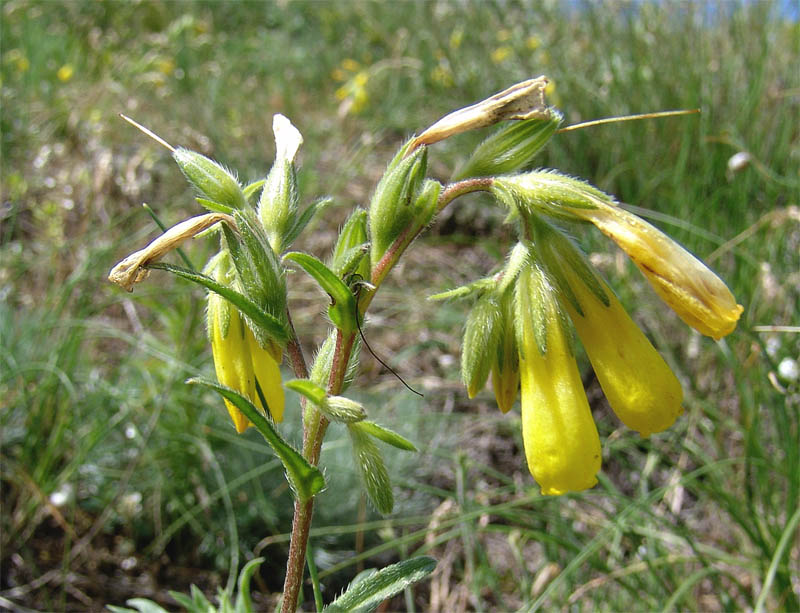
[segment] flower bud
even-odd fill
[[[194,151],[179,147],[173,151],[173,157],[188,180],[196,189],[208,199],[230,208],[237,209],[244,207],[246,200],[242,188],[234,175],[216,162]]]
[[[369,206],[369,220],[371,244],[371,261],[374,266],[381,258],[389,247],[408,227],[414,216],[414,206],[416,197],[424,178],[427,167],[427,148],[421,148],[404,158],[405,146],[398,153],[389,165],[377,187]]]
[[[368,280],[370,271],[369,258],[362,251],[360,256],[358,251],[368,242],[367,233],[367,212],[359,208],[352,213],[341,229],[331,258],[330,267],[335,273],[341,276],[345,274],[354,273],[360,275],[362,279]],[[353,266],[353,258],[359,258],[358,263]]]
[[[564,118],[556,109],[548,108],[542,116],[506,126],[482,142],[475,150],[470,158],[455,176],[454,180],[476,177],[491,176],[509,174],[529,165],[535,156],[550,139]]]
[[[262,224],[266,231],[273,250],[280,254],[286,246],[285,239],[295,223],[299,200],[294,159],[303,141],[302,135],[284,115],[276,114],[273,119],[273,128],[276,144],[276,158],[263,187],[259,201],[258,214]]]
[[[502,412],[506,413],[512,408],[517,397],[520,383],[519,354],[514,328],[513,313],[513,292],[505,292],[500,301],[501,317],[498,323],[499,331],[499,338],[494,355],[494,361],[492,365],[492,383],[497,404]]]
[[[501,329],[501,310],[496,297],[492,292],[487,292],[477,300],[468,316],[465,328],[462,346],[461,373],[464,384],[467,388],[469,397],[472,398],[483,389],[488,377],[489,372],[496,358]]]

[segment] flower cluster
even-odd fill
[[[529,469],[545,494],[554,495],[591,488],[601,467],[601,446],[575,360],[571,335],[576,330],[609,403],[621,422],[645,436],[668,429],[682,412],[682,392],[680,383],[657,351],[620,304],[617,298],[561,228],[571,221],[590,221],[616,242],[634,261],[659,295],[688,325],[717,340],[734,330],[742,309],[723,282],[697,259],[657,229],[618,206],[611,197],[585,183],[547,170],[494,178],[491,189],[519,223],[521,239],[497,276],[471,284],[467,293],[479,295],[465,327],[461,375],[471,398],[482,389],[491,370],[497,404],[505,412],[511,408],[520,389],[523,440]]]

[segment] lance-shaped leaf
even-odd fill
[[[312,381],[307,379],[295,379],[284,382],[284,387],[300,394],[312,402],[317,405],[322,404],[327,396],[326,390]]]
[[[363,259],[361,253],[368,241],[367,228],[367,212],[359,208],[354,211],[341,228],[330,262],[330,267],[341,277],[351,272],[356,272],[364,279],[368,279],[370,270],[369,259]]]
[[[237,613],[252,613],[252,602],[250,592],[250,584],[253,575],[262,563],[264,562],[265,558],[259,557],[248,562],[241,571],[238,580],[238,592],[234,611]]]
[[[263,179],[252,182],[246,186],[243,190],[245,197],[248,201],[254,195],[256,191],[263,187],[263,186],[266,181],[265,179]]]
[[[183,278],[196,283],[218,294],[230,302],[246,316],[260,327],[266,330],[271,338],[281,343],[285,343],[288,339],[288,333],[284,324],[274,316],[264,311],[250,299],[242,294],[222,284],[203,274],[192,271],[185,268],[165,263],[151,263],[148,268],[165,270]]]
[[[380,513],[385,514],[391,513],[393,506],[393,495],[388,474],[382,454],[367,431],[362,428],[363,422],[357,422],[348,425],[348,431],[350,435],[353,447],[353,455],[356,467],[369,500]]]
[[[287,479],[296,496],[300,501],[305,502],[318,493],[324,488],[325,482],[321,472],[317,467],[313,466],[296,450],[283,439],[269,420],[263,416],[249,400],[232,389],[210,380],[199,378],[191,378],[187,382],[193,384],[199,384],[214,390],[237,407],[253,424],[259,431],[282,462],[286,471]]]
[[[296,219],[294,224],[288,231],[283,241],[284,248],[288,248],[316,215],[325,209],[333,200],[331,197],[323,197],[307,206],[303,211]]]
[[[290,252],[283,257],[296,263],[304,269],[320,286],[330,297],[332,302],[328,309],[328,313],[333,323],[346,334],[352,332],[356,326],[355,299],[351,291],[340,278],[319,260],[311,255],[299,252]]]
[[[432,558],[423,556],[406,560],[387,567],[381,570],[356,579],[339,597],[323,609],[324,613],[362,612],[371,611],[384,601],[399,593],[407,587],[425,578],[435,569],[437,562]]]
[[[370,421],[364,421],[359,424],[361,430],[380,440],[385,443],[402,450],[418,452],[418,450],[415,445],[410,441],[399,434],[389,429]]]

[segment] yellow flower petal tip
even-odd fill
[[[661,299],[688,325],[717,341],[733,331],[743,310],[723,281],[697,258],[658,229],[636,216],[618,207],[598,200],[596,208],[573,212],[590,221],[619,245],[629,256],[645,276]]]

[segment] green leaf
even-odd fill
[[[211,201],[235,208],[242,208],[245,204],[245,198],[240,185],[234,175],[218,163],[194,151],[180,147],[173,151],[173,158],[179,166],[190,183]]]
[[[284,238],[284,247],[286,248],[290,246],[302,232],[308,224],[316,215],[327,207],[333,200],[331,197],[324,197],[310,204],[297,218],[294,224],[289,230]]]
[[[289,252],[283,258],[294,262],[301,266],[320,286],[331,298],[332,302],[328,310],[329,315],[334,324],[346,334],[352,332],[355,328],[356,306],[354,297],[351,291],[341,279],[319,260],[311,255],[300,252]]]
[[[229,214],[233,214],[235,209],[226,205],[205,198],[197,197],[196,196],[195,200],[204,207],[209,210],[213,212],[217,212]]]
[[[365,432],[387,444],[402,450],[418,452],[418,450],[413,443],[399,434],[389,429],[370,421],[363,421],[358,424],[361,429]]]
[[[134,608],[132,609],[110,605],[107,608],[114,613],[169,613],[168,611],[156,603],[148,599],[140,598],[134,598],[126,601],[127,604]]]
[[[346,591],[324,609],[324,613],[364,612],[372,610],[386,600],[392,597],[411,585],[427,577],[435,568],[437,563],[435,559],[426,556],[422,556],[400,562],[387,567],[351,584]]]
[[[218,294],[230,302],[240,311],[268,333],[270,337],[280,343],[285,343],[288,339],[288,333],[283,323],[272,315],[266,312],[244,295],[226,286],[219,283],[207,276],[178,266],[162,262],[148,264],[149,268],[165,270],[190,281],[197,283]]]
[[[296,450],[283,439],[269,420],[263,416],[249,400],[232,389],[210,380],[199,378],[191,378],[186,382],[192,384],[200,384],[216,391],[233,404],[248,418],[259,431],[284,465],[289,483],[299,500],[305,502],[318,493],[324,488],[325,482],[322,474],[318,468],[312,465]]]
[[[266,180],[262,179],[253,182],[244,187],[243,192],[245,197],[247,201],[252,197],[254,193],[260,189],[264,184]]]
[[[250,584],[253,575],[265,559],[262,557],[258,557],[248,562],[243,568],[240,573],[238,581],[238,592],[236,600],[235,609],[235,613],[252,613],[252,602],[250,592]]]
[[[186,610],[191,612],[195,610],[195,603],[188,595],[174,591],[168,591],[169,595],[181,606]]]
[[[307,379],[295,379],[284,382],[284,387],[300,394],[307,398],[309,400],[318,405],[323,403],[327,395],[326,390],[312,381]]]
[[[352,440],[354,461],[363,485],[369,499],[379,513],[386,514],[391,513],[393,506],[393,495],[388,474],[382,454],[369,435],[361,426],[364,422],[358,422],[348,425],[348,431]]]
[[[194,606],[194,610],[198,613],[216,611],[216,609],[203,593],[201,589],[194,584],[190,585],[190,591]]]

